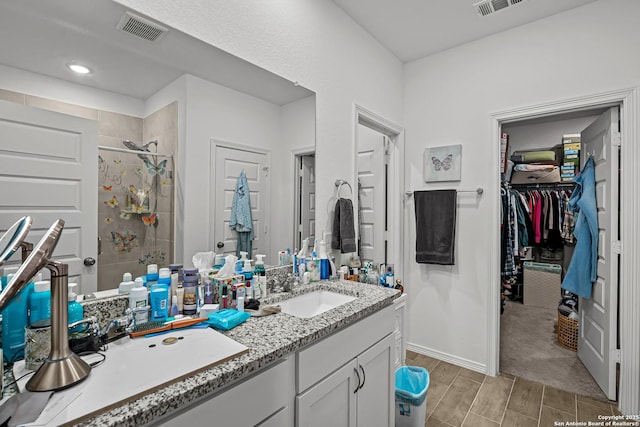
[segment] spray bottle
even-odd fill
[[[253,298],[257,298],[258,294],[260,299],[266,298],[268,296],[268,292],[266,284],[266,273],[263,258],[264,260],[265,255],[257,254],[253,276],[256,291]]]

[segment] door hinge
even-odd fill
[[[265,174],[265,176],[269,176],[269,172],[270,168],[268,166],[264,166],[262,169]]]
[[[619,241],[616,241],[612,242],[612,252],[616,254],[621,254],[622,250],[621,241],[617,240]]]
[[[612,144],[616,147],[621,147],[621,133],[619,132],[613,132],[612,137]]]
[[[622,362],[621,357],[621,350],[619,349],[615,349],[612,353],[612,358],[615,363],[620,363]]]

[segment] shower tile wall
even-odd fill
[[[124,272],[130,271],[134,277],[146,272],[146,264],[154,262],[167,266],[173,259],[173,234],[174,166],[169,159],[158,182],[157,226],[145,224],[141,217],[149,214],[132,214],[128,219],[126,204],[129,183],[139,184],[143,176],[148,179],[148,169],[143,160],[132,154],[111,152],[100,149],[99,153],[103,161],[99,168],[98,209],[98,233],[102,241],[102,253],[98,258],[98,290],[112,289],[118,286]],[[121,148],[125,148],[121,141],[127,139],[141,145],[152,140],[158,140],[157,152],[175,155],[177,144],[177,102],[170,104],[145,118],[141,118],[100,110],[11,91],[0,89],[0,99],[98,121],[100,145]],[[151,151],[155,151],[155,146],[150,146]]]

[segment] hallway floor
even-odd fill
[[[497,377],[489,376],[417,353],[407,351],[405,365],[422,366],[430,372],[430,382],[427,394],[426,427],[551,427],[562,421],[564,426],[570,421],[604,421],[597,416],[620,414],[615,403],[599,401],[591,398],[569,393],[555,388],[507,374],[501,374]]]

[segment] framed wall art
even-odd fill
[[[454,181],[461,181],[461,144],[448,146],[432,147],[426,148],[424,154],[424,166],[423,173],[425,182]]]

